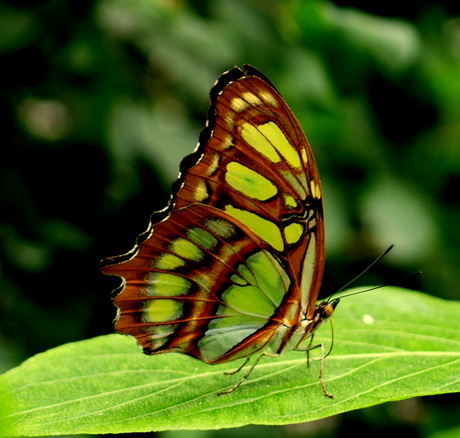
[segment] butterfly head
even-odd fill
[[[340,301],[339,297],[338,298],[330,299],[322,302],[317,306],[316,313],[316,318],[320,321],[327,319],[329,319],[333,314],[336,308]]]

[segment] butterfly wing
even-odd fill
[[[116,325],[117,332],[134,335],[148,354],[173,351],[188,354],[209,363],[225,362],[253,354],[278,338],[302,319],[313,318],[324,266],[324,236],[322,198],[318,173],[313,155],[301,127],[286,103],[266,77],[253,67],[246,66],[246,71],[235,68],[223,74],[213,87],[207,127],[202,132],[197,150],[181,163],[181,173],[173,188],[173,196],[161,219],[154,219],[133,250],[126,255],[108,260],[102,272],[123,277],[122,291],[115,297],[115,304],[119,309]]]

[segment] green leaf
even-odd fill
[[[231,394],[218,396],[219,391],[230,388],[241,375],[223,375],[224,371],[234,371],[242,361],[220,365],[209,365],[180,354],[144,356],[132,337],[110,335],[65,345],[37,355],[0,377],[1,398],[0,405],[0,434],[5,435],[23,435],[94,434],[175,429],[211,429],[235,427],[250,424],[284,424],[308,421],[389,401],[422,395],[460,392],[460,302],[450,302],[398,288],[386,288],[376,293],[369,293],[343,299],[334,316],[334,350],[326,360],[324,376],[328,391],[334,394],[334,400],[323,396],[318,379],[319,361],[313,360],[308,368],[304,352],[291,352],[276,359],[265,357],[244,384]],[[330,345],[330,327],[325,323],[314,339]]]

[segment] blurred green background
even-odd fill
[[[322,297],[335,292],[391,244],[396,244],[390,255],[355,284],[400,284],[404,276],[419,269],[425,273],[407,286],[448,299],[460,299],[460,6],[453,2],[402,2],[266,0],[109,0],[29,1],[0,2],[0,105],[2,136],[0,162],[0,239],[1,243],[0,298],[0,371],[5,371],[34,354],[64,343],[112,332],[115,312],[110,299],[115,280],[101,277],[98,266],[101,258],[126,252],[134,245],[135,237],[147,227],[149,214],[165,206],[181,159],[193,150],[206,121],[209,88],[221,73],[235,65],[254,64],[272,80],[297,115],[313,147],[322,178],[326,203],[327,261]],[[313,423],[280,428],[254,427],[216,432],[162,433],[162,437],[310,437],[381,436],[396,432],[407,437],[460,437],[459,395],[446,395],[387,404]]]

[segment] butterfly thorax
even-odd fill
[[[312,336],[321,324],[332,316],[339,301],[338,299],[330,301],[324,301],[317,305],[316,306],[312,319],[305,314],[301,315],[297,323],[293,325],[286,319],[278,329],[276,336],[274,336],[270,343],[270,347],[272,351],[278,354],[287,351],[301,349],[304,342]]]

